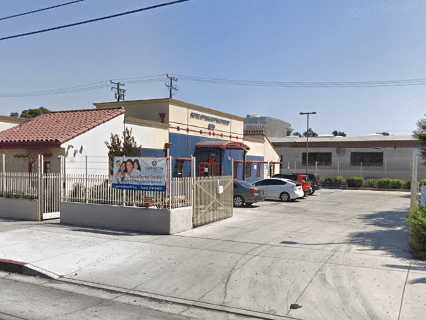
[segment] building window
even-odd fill
[[[330,152],[309,152],[308,162],[309,165],[313,165],[317,164],[319,166],[331,166],[332,164],[332,153]],[[306,165],[306,152],[302,153],[302,161],[303,165]]]
[[[351,152],[351,157],[350,161],[352,166],[383,166],[383,152]]]
[[[251,170],[252,172],[252,167],[251,163],[247,163],[246,161],[245,166],[245,177],[247,178],[251,177],[252,173]]]

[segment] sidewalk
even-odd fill
[[[257,315],[264,318],[333,319],[396,319],[401,312],[400,320],[417,319],[426,311],[426,263],[411,260],[405,244],[401,243],[402,231],[399,226],[405,216],[406,198],[374,193],[370,201],[369,192],[355,193],[348,191],[330,192],[324,190],[322,195],[304,202],[286,204],[274,202],[251,209],[239,209],[233,218],[172,236],[145,235],[62,226],[57,224],[31,225],[27,227],[0,233],[0,258],[24,261],[55,274],[60,277],[89,285],[111,288],[190,305]],[[195,309],[188,308],[182,315],[194,317]],[[358,205],[346,198],[347,195],[360,201]],[[291,308],[291,304],[300,305],[300,309]]]

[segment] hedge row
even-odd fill
[[[326,187],[343,187],[358,188],[365,187],[369,188],[386,189],[410,189],[410,182],[397,179],[386,178],[376,179],[365,179],[361,176],[357,176],[346,178],[340,176],[335,177],[329,177],[321,179],[321,184]],[[426,178],[423,182],[423,180],[419,183],[426,185]]]
[[[409,243],[415,257],[421,259],[426,259],[426,208],[419,208],[411,213],[408,219],[408,221],[410,228],[410,238]]]

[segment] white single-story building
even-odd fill
[[[329,177],[342,176],[346,177],[355,176],[362,176],[366,178],[385,178],[385,177],[402,179],[407,181],[411,180],[411,173],[413,152],[417,151],[421,144],[419,140],[410,135],[401,136],[393,135],[386,136],[378,134],[369,136],[325,137],[315,137],[309,138],[309,152],[307,158],[306,145],[306,138],[291,137],[273,138],[272,142],[275,149],[282,159],[281,172],[304,172],[306,167],[306,161],[308,157],[308,168],[311,173],[315,173],[323,177]],[[426,167],[422,161],[418,168],[418,178],[426,178]]]
[[[60,156],[64,156],[66,169],[68,173],[85,171],[85,165],[86,155],[89,160],[89,173],[95,173],[108,174],[108,150],[105,144],[111,134],[122,134],[124,127],[124,109],[118,108],[108,109],[96,109],[53,112],[41,115],[19,125],[0,132],[0,153],[5,155],[5,169],[9,172],[37,172],[38,154],[43,155],[44,161],[43,167],[45,172],[59,172],[61,161]]]

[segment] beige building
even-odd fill
[[[271,170],[277,173],[279,157],[272,147],[270,141],[262,135],[256,138],[244,136],[244,118],[227,112],[174,99],[152,99],[130,101],[95,103],[96,109],[120,107],[126,109],[125,119],[126,127],[131,128],[136,139],[142,146],[142,156],[163,156],[167,151],[174,159],[174,175],[188,175],[190,171],[189,158],[194,155],[197,160],[197,175],[230,175],[233,169],[231,163],[234,159],[234,173],[237,177],[252,180],[267,176]],[[243,172],[247,173],[244,177]]]

